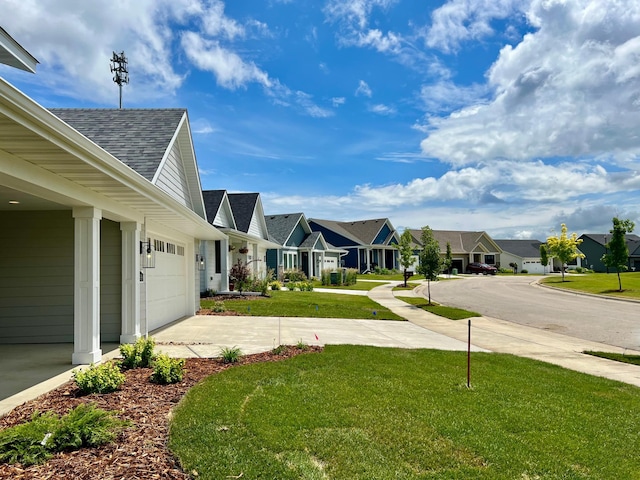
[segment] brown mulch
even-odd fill
[[[119,391],[103,395],[96,394],[81,396],[75,384],[71,381],[54,390],[16,408],[0,419],[0,430],[29,420],[34,412],[54,412],[61,416],[81,403],[94,402],[99,408],[119,412],[118,417],[131,423],[114,443],[95,448],[89,448],[57,454],[45,464],[27,467],[16,464],[0,464],[0,479],[97,479],[108,480],[187,479],[192,478],[183,471],[167,447],[168,423],[171,411],[190,387],[209,376],[232,367],[218,359],[186,359],[185,374],[182,382],[171,385],[158,385],[150,382],[151,369],[138,369],[125,371],[126,381]],[[237,365],[283,360],[305,352],[320,352],[322,347],[311,346],[305,351],[289,345],[278,356],[272,352],[243,356]]]

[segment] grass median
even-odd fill
[[[248,365],[232,369],[211,377],[190,391],[175,412],[170,429],[170,448],[177,454],[184,469],[202,479],[244,478],[313,479],[474,479],[479,480],[640,478],[640,462],[636,412],[640,411],[640,389],[617,382],[510,355],[474,353],[472,357],[472,389],[466,389],[466,353],[429,350],[409,350],[351,346],[328,346],[323,353],[299,356],[283,362]]]
[[[640,272],[626,272],[621,274],[623,292],[618,291],[618,281],[616,273],[591,273],[582,275],[572,274],[566,274],[564,283],[560,276],[548,276],[540,280],[539,282],[552,287],[575,291],[580,291],[593,294],[611,296],[623,298],[640,299]]]

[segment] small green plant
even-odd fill
[[[313,291],[313,282],[309,281],[305,281],[303,282],[299,282],[299,287],[300,291]]]
[[[167,355],[163,354],[158,354],[153,361],[153,372],[150,379],[153,383],[162,384],[172,384],[182,381],[184,373],[185,359],[177,359],[171,358]]]
[[[119,389],[125,380],[125,376],[115,363],[109,362],[99,365],[90,364],[92,365],[85,370],[77,370],[73,375],[73,379],[80,390],[82,394],[88,394],[97,393],[101,394],[110,393]]]
[[[527,269],[522,269],[521,272],[523,274],[527,274],[529,273]]]
[[[302,350],[307,350],[308,348],[308,344],[307,344],[301,339],[297,341],[296,347],[297,349]]]
[[[126,369],[147,368],[151,366],[154,356],[155,340],[151,337],[142,337],[137,340],[135,344],[122,344],[119,349],[123,359],[121,363],[121,366]]]
[[[212,307],[212,310],[217,313],[222,313],[227,311],[226,307],[223,301],[215,301]]]
[[[19,463],[25,466],[43,463],[56,452],[75,450],[85,447],[94,447],[113,441],[120,431],[128,424],[117,418],[114,413],[97,408],[94,404],[82,404],[60,418],[51,412],[42,414],[36,412],[32,417],[31,421],[0,431],[0,462],[13,463]]]
[[[272,280],[274,281],[269,282],[269,286],[272,291],[278,291],[282,290],[282,282],[281,282],[277,280]]]
[[[237,363],[242,355],[242,352],[240,348],[236,346],[232,347],[225,347],[221,348],[220,353],[224,364],[233,363]]]
[[[321,273],[321,283],[323,286],[326,285],[331,285],[331,274],[332,270],[330,269],[323,269]]]
[[[280,355],[284,352],[285,348],[285,346],[283,345],[279,345],[272,349],[272,353],[275,355]]]

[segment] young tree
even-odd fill
[[[609,231],[612,235],[611,239],[606,245],[608,252],[603,255],[601,259],[604,264],[608,267],[616,269],[619,285],[619,291],[622,291],[620,272],[628,269],[627,264],[629,255],[629,251],[625,239],[625,234],[632,232],[635,226],[633,221],[627,219],[622,221],[616,217],[612,218],[613,225],[613,229]]]
[[[431,229],[427,226],[422,228],[421,240],[422,248],[419,257],[420,262],[417,271],[424,276],[428,284],[428,300],[430,306],[431,304],[430,281],[438,280],[437,279],[442,267],[442,261],[440,257],[440,249],[439,244],[434,237]]]
[[[412,248],[413,238],[409,229],[405,229],[402,235],[401,235],[399,244],[393,246],[399,251],[400,259],[400,263],[403,268],[404,272],[403,279],[404,277],[404,287],[407,288],[407,277],[408,279],[407,270],[413,265],[413,250]]]
[[[453,262],[452,253],[450,242],[446,242],[446,252],[445,257],[442,263],[443,264],[443,268],[445,268],[449,274],[450,276],[451,272],[451,267]]]
[[[556,236],[547,237],[546,248],[548,256],[553,258],[557,258],[561,261],[562,281],[565,282],[564,266],[576,258],[584,258],[584,255],[578,251],[578,247],[582,242],[582,240],[577,238],[577,234],[572,232],[571,236],[567,236],[567,228],[565,224],[561,224],[561,233],[560,237]]]
[[[541,244],[539,248],[540,252],[540,255],[541,263],[543,267],[543,273],[546,274],[546,266],[547,266],[549,262],[549,258],[547,250],[545,244]]]

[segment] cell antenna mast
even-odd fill
[[[123,51],[118,54],[114,51],[111,61],[110,67],[111,71],[114,75],[113,80],[119,87],[119,108],[122,109],[122,86],[129,83],[129,78],[127,66],[127,59]]]

